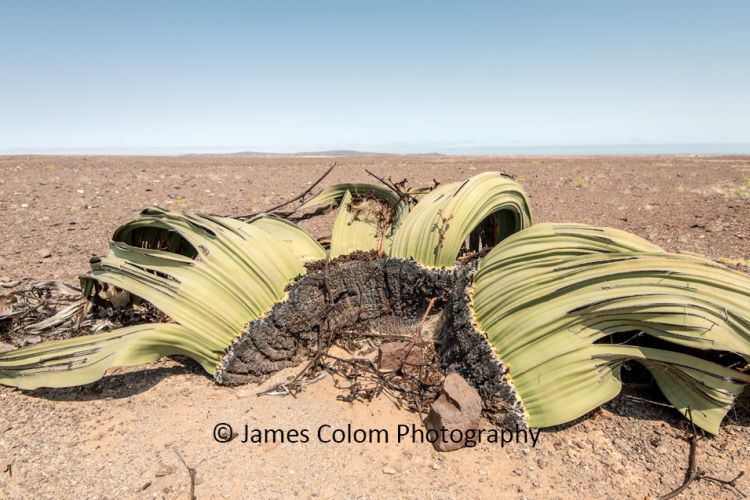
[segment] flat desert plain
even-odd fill
[[[220,387],[194,366],[165,359],[144,367],[121,369],[98,383],[80,388],[24,392],[0,386],[0,498],[187,498],[192,480],[184,462],[195,471],[196,498],[289,497],[331,497],[379,498],[389,496],[451,498],[484,496],[529,498],[624,497],[640,498],[664,494],[681,484],[689,460],[686,423],[653,392],[645,400],[631,389],[581,420],[558,429],[543,430],[534,448],[530,443],[484,444],[450,453],[436,453],[428,443],[394,442],[397,425],[419,425],[419,416],[399,409],[385,396],[368,403],[339,401],[333,381],[327,377],[293,397],[257,396],[261,390],[296,373],[292,368],[260,386]],[[610,226],[631,231],[672,251],[699,253],[746,271],[750,252],[750,157],[574,157],[556,158],[422,157],[276,158],[206,157],[13,157],[0,157],[0,281],[58,279],[74,283],[87,269],[88,257],[105,253],[109,237],[117,226],[150,205],[222,215],[238,215],[260,211],[303,191],[333,163],[338,165],[322,185],[348,181],[372,181],[364,169],[397,181],[406,178],[412,186],[459,180],[486,170],[501,170],[516,176],[530,197],[535,221],[568,221]],[[750,466],[750,414],[745,403],[729,413],[720,435],[699,442],[698,466],[711,476],[731,478]],[[323,425],[345,428],[350,424],[358,429],[385,428],[392,432],[390,443],[265,443],[242,443],[243,426],[262,429],[309,429],[312,435]],[[693,483],[683,497],[735,497],[735,492],[707,480]],[[241,436],[227,444],[214,441],[212,432],[218,423],[230,423]],[[313,220],[305,226],[319,237],[328,233],[331,218]],[[750,476],[737,480],[737,489],[750,495]]]

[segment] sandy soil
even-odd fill
[[[367,404],[339,402],[330,378],[310,386],[296,398],[257,396],[260,387],[219,388],[193,366],[166,359],[141,369],[127,369],[85,388],[25,392],[0,387],[0,498],[111,497],[186,498],[191,480],[175,449],[196,472],[197,498],[316,496],[380,497],[386,492],[401,496],[449,498],[485,495],[541,498],[649,496],[668,492],[681,483],[687,461],[684,423],[672,410],[638,400],[643,393],[627,392],[587,418],[561,429],[543,431],[537,444],[488,444],[445,454],[436,453],[428,443],[393,443],[398,424],[419,424],[418,416],[404,412],[384,397]],[[108,237],[119,224],[150,204],[220,214],[247,214],[299,193],[335,160],[328,158],[270,158],[0,157],[0,280],[60,278],[72,282],[87,269],[88,256],[105,253]],[[672,251],[689,251],[742,264],[750,257],[750,158],[337,158],[338,167],[325,183],[368,179],[365,167],[381,175],[410,179],[413,185],[461,179],[484,170],[502,170],[517,175],[530,197],[536,221],[571,221],[613,226],[635,232]],[[750,465],[750,412],[741,409],[729,415],[720,436],[700,442],[699,466],[717,477],[735,476]],[[314,434],[324,423],[334,427],[387,428],[392,436],[389,444],[322,444]],[[252,428],[310,429],[309,443],[257,444],[241,443],[245,423]],[[694,484],[684,497],[735,497],[731,491],[705,481]],[[229,422],[241,436],[228,443],[217,443],[212,436],[215,425]],[[319,235],[326,233],[326,221],[317,221],[308,227]],[[750,494],[750,478],[744,477],[736,484],[746,494]]]

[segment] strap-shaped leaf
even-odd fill
[[[208,373],[213,374],[223,351],[212,350],[202,337],[177,324],[148,324],[123,328],[109,332],[50,342],[11,351],[0,353],[0,383],[24,389],[34,389],[40,387],[69,387],[91,383],[102,378],[108,369],[117,366],[130,366],[153,362],[166,355],[185,355],[199,362]]]
[[[387,220],[388,214],[382,210],[389,209],[375,200],[365,200],[355,206],[351,192],[346,192],[341,201],[333,226],[331,237],[330,257],[334,258],[357,251],[386,250],[390,245],[390,235],[391,227]]]
[[[691,405],[696,424],[713,433],[734,399],[750,380],[747,375],[691,355],[665,350],[601,343],[610,335],[622,332],[649,335],[670,343],[704,351],[723,351],[737,353],[750,360],[750,278],[700,257],[666,253],[634,235],[612,229],[568,224],[544,224],[527,229],[507,239],[485,256],[473,280],[472,307],[478,325],[504,363],[510,367],[510,379],[526,409],[529,424],[539,426],[555,425],[574,419],[615,396],[620,390],[619,368],[624,360],[633,359],[647,366],[666,395],[684,414]]]
[[[472,232],[484,224],[491,228],[492,240],[487,244],[494,245],[515,232],[531,225],[531,213],[525,193],[512,178],[497,172],[486,172],[475,176],[463,182],[440,185],[425,196],[413,207],[395,232],[391,255],[402,258],[412,258],[424,265],[436,267],[450,267],[454,265],[462,246]]]
[[[29,388],[43,385],[57,387],[93,382],[102,376],[108,367],[143,363],[171,354],[182,354],[197,360],[210,374],[214,373],[222,355],[249,322],[265,314],[273,304],[283,298],[285,288],[292,280],[306,272],[304,263],[325,258],[325,251],[308,233],[288,222],[274,217],[262,216],[245,223],[229,218],[171,212],[153,208],[144,211],[139,217],[118,229],[107,256],[91,259],[92,270],[89,279],[101,281],[125,290],[150,302],[180,325],[145,325],[12,351],[0,356],[1,383]],[[134,246],[127,243],[146,243],[147,249]]]
[[[304,210],[314,206],[326,204],[335,207],[340,206],[343,199],[347,192],[354,195],[373,196],[383,200],[393,207],[400,201],[399,195],[388,187],[382,185],[366,183],[341,183],[326,188],[316,195],[305,202],[298,210]]]

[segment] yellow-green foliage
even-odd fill
[[[137,219],[119,228],[112,243],[108,256],[93,259],[90,278],[128,291],[148,301],[168,315],[177,325],[149,325],[127,328],[103,334],[50,343],[0,354],[0,383],[27,388],[43,386],[72,386],[96,381],[109,366],[141,364],[169,354],[181,354],[196,359],[207,372],[213,374],[220,359],[234,338],[240,334],[247,323],[265,314],[284,294],[285,287],[296,277],[305,273],[304,262],[323,259],[326,253],[311,236],[293,224],[273,217],[258,217],[246,223],[229,218],[197,215],[148,209]],[[126,243],[135,241],[168,250],[135,247]],[[196,254],[193,258],[173,252]]]
[[[426,266],[449,267],[454,265],[462,246],[471,233],[488,217],[492,217],[494,222],[500,227],[499,240],[531,225],[531,212],[525,193],[512,178],[497,172],[484,172],[465,181],[442,185],[423,197],[404,219],[395,233],[390,255],[403,258],[411,258]]]
[[[690,407],[694,423],[715,434],[722,419],[750,380],[748,375],[690,355],[633,345],[615,345],[600,341],[617,332],[641,332],[664,341],[701,350],[720,350],[739,354],[750,360],[750,278],[700,257],[667,253],[634,235],[613,229],[571,224],[538,224],[509,238],[490,252],[480,265],[473,286],[472,306],[478,327],[485,333],[499,358],[510,367],[510,380],[524,406],[530,426],[549,426],[571,421],[619,394],[621,365],[628,360],[638,361],[651,371],[665,396],[684,414]]]

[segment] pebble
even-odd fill
[[[135,489],[135,493],[139,493],[146,490],[147,489],[152,485],[152,482],[151,481],[147,481]]]
[[[4,419],[0,419],[0,435],[1,435],[8,431],[12,429],[12,425],[9,421]]]
[[[599,414],[601,417],[608,418],[615,418],[615,414],[605,408],[599,408]]]
[[[162,477],[173,474],[174,473],[176,469],[172,466],[164,464],[160,464],[156,471],[155,476],[158,477]]]
[[[41,258],[48,258],[52,256],[52,251],[46,248],[41,249],[37,251],[37,256]]]
[[[383,467],[382,471],[384,474],[393,475],[397,474],[397,472],[394,468],[387,466],[385,467]]]
[[[336,358],[344,359],[345,360],[349,360],[353,358],[351,354],[345,350],[335,345],[330,347],[327,354]]]

